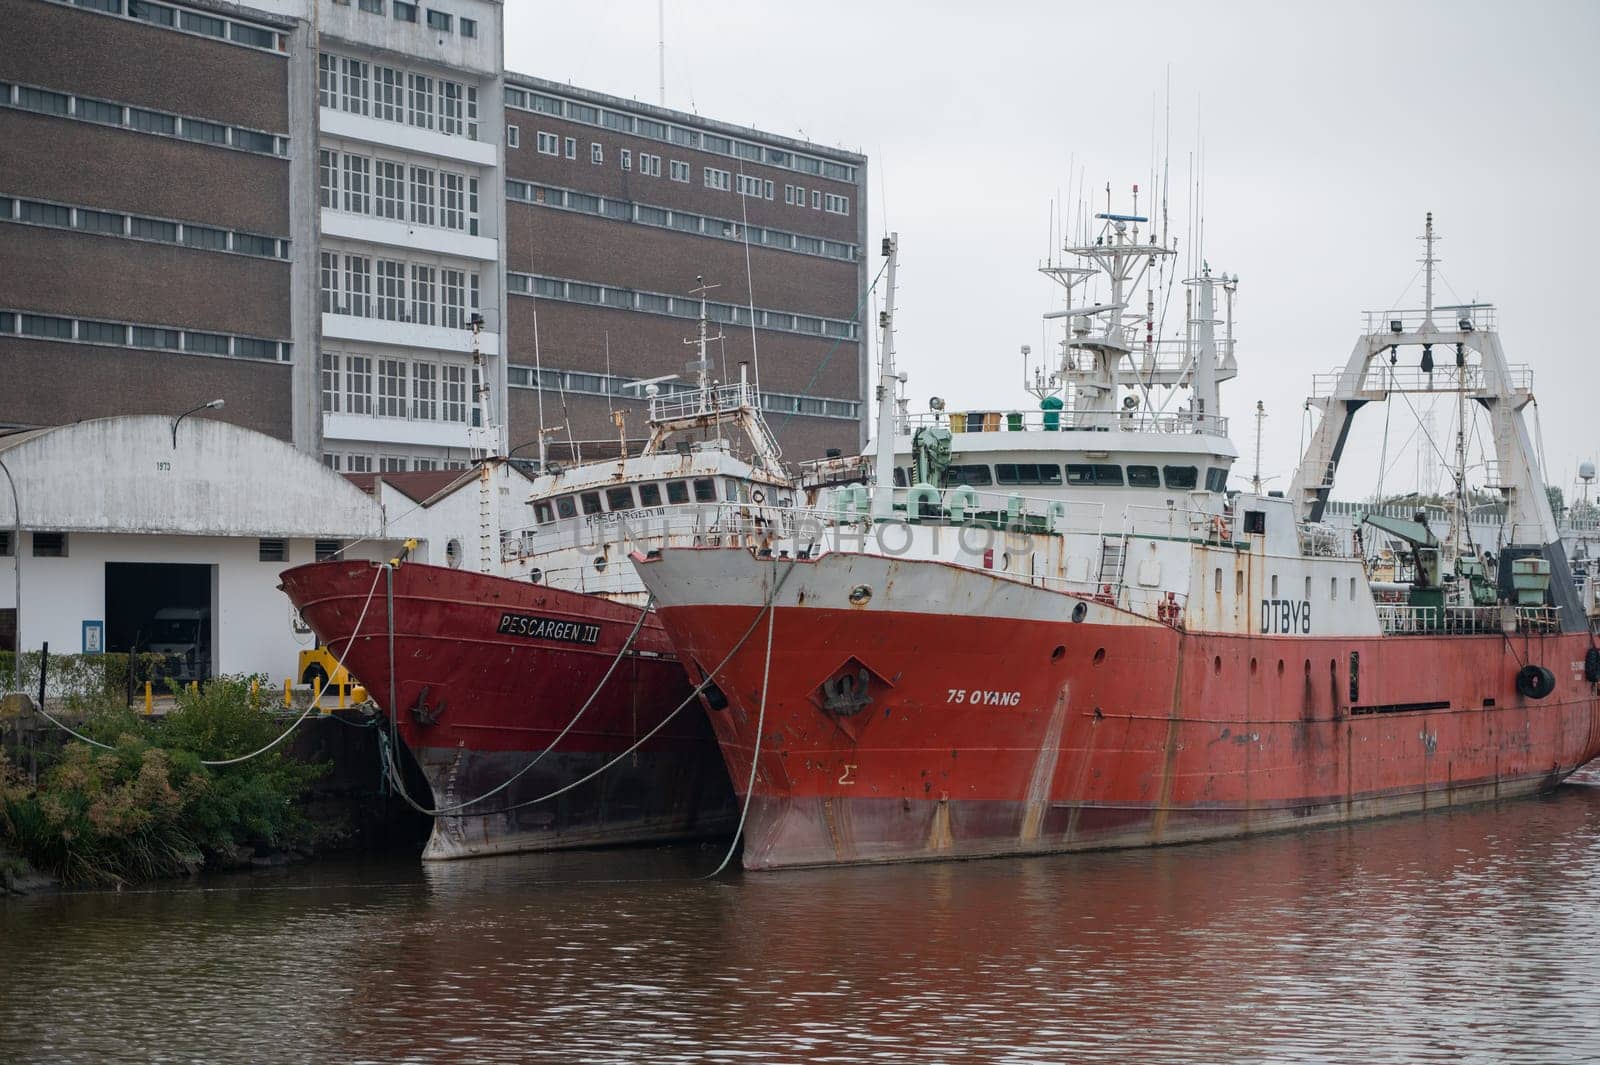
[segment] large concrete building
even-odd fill
[[[500,0],[255,0],[250,7],[210,0],[0,0],[0,275],[0,428],[29,428],[121,413],[174,413],[213,397],[228,401],[217,416],[280,438],[343,472],[446,469],[538,438],[542,404],[551,447],[616,438],[609,411],[623,408],[631,436],[643,427],[635,381],[684,374],[697,276],[714,285],[710,308],[725,335],[712,356],[717,370],[757,361],[775,430],[795,459],[864,439],[865,159],[851,154],[505,72]]]

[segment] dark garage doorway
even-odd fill
[[[105,571],[106,651],[117,653],[162,649],[181,658],[180,679],[207,679],[214,667],[215,619],[212,614],[214,567],[206,564],[106,562]]]

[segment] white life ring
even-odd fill
[[[752,490],[751,495],[751,500],[756,504],[763,504],[765,501],[765,494],[758,488]]]

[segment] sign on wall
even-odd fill
[[[82,654],[99,654],[104,653],[104,620],[82,620]]]

